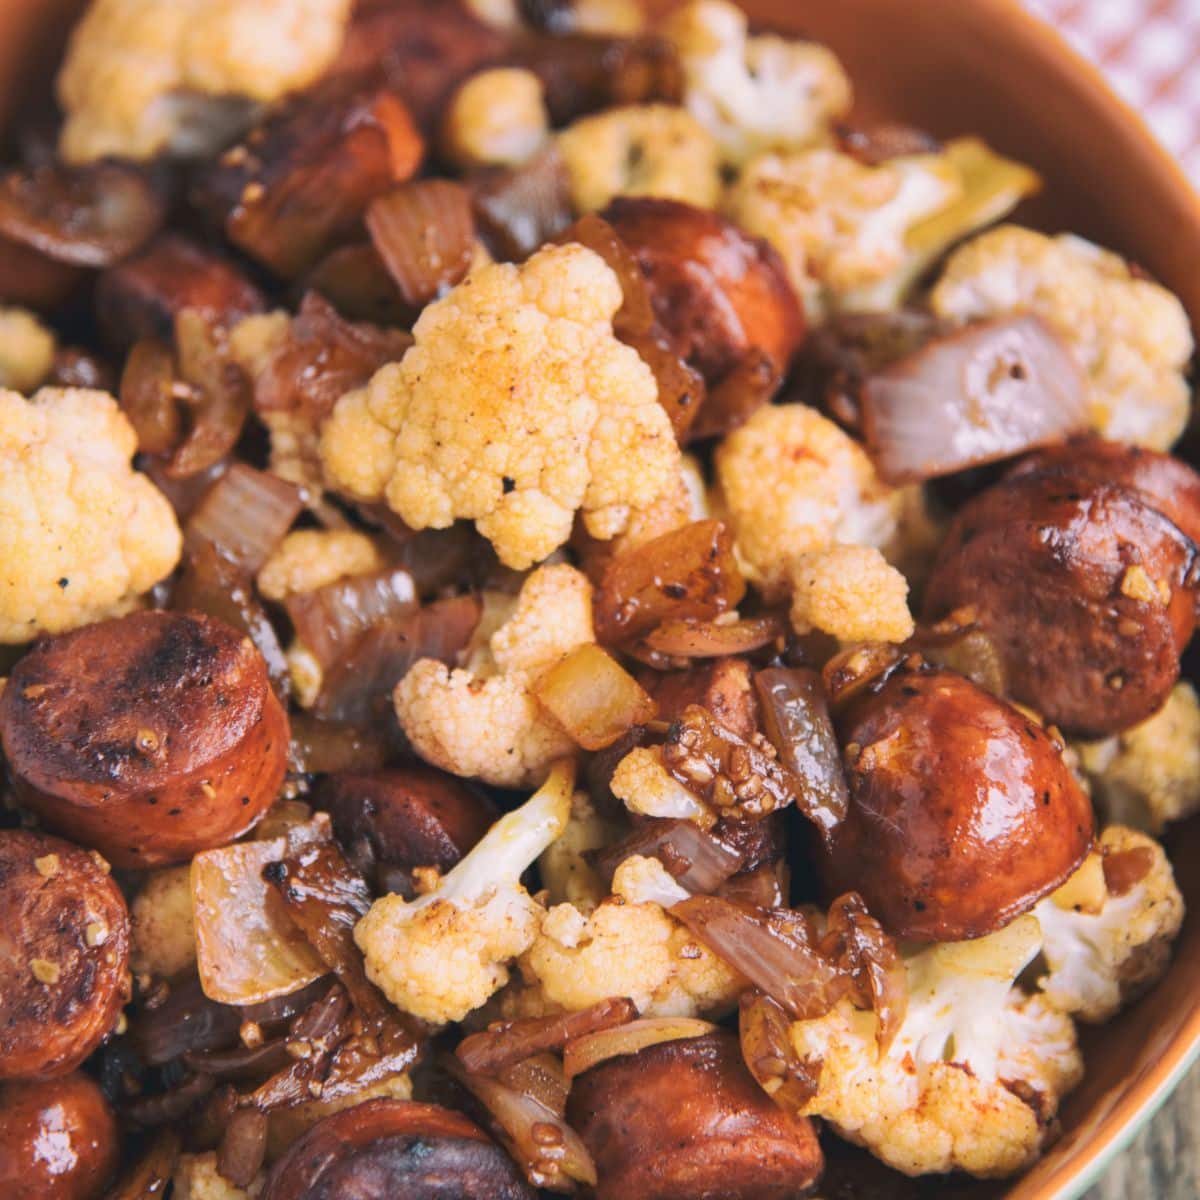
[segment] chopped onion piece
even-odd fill
[[[1001,699],[1007,695],[1007,671],[1000,651],[991,635],[976,624],[976,615],[972,609],[957,610],[932,627],[919,630],[913,642],[925,659],[934,665],[959,673]]]
[[[252,1107],[236,1109],[225,1129],[217,1154],[217,1168],[219,1175],[237,1188],[248,1188],[257,1173],[261,1170],[266,1153],[268,1120],[268,1115]]]
[[[237,568],[255,575],[266,562],[303,508],[302,496],[295,486],[270,473],[256,470],[242,463],[234,463],[204,495],[189,519],[185,533],[185,542],[191,549],[198,540],[206,540]]]
[[[635,1054],[648,1047],[665,1042],[704,1036],[718,1028],[710,1022],[695,1018],[669,1017],[665,1018],[642,1018],[614,1028],[586,1035],[568,1042],[564,1050],[564,1069],[571,1080],[599,1063],[618,1056]]]
[[[203,991],[210,999],[226,1004],[251,1004],[296,991],[326,973],[328,969],[287,915],[282,902],[262,877],[263,868],[304,846],[331,838],[329,816],[319,813],[309,824],[292,829],[287,836],[263,841],[251,841],[200,853],[192,860],[191,877],[198,966]]]
[[[160,1200],[166,1194],[181,1148],[179,1137],[171,1130],[162,1130],[155,1137],[148,1150],[106,1194],[106,1200]]]
[[[645,819],[633,834],[614,845],[605,848],[598,857],[597,866],[604,879],[610,879],[621,862],[632,856],[657,857],[680,886],[691,893],[711,893],[733,876],[742,866],[743,856],[712,833],[702,829],[691,819]]]
[[[867,441],[882,477],[893,483],[917,482],[1006,458],[1061,440],[1088,427],[1087,383],[1070,352],[1039,318],[1025,314],[980,323],[933,341],[868,378],[862,391],[862,415]]]
[[[566,1106],[570,1085],[560,1058],[555,1054],[543,1052],[524,1059],[501,1070],[498,1075],[501,1082],[519,1092],[532,1096],[561,1118],[565,1116]]]
[[[690,431],[690,440],[724,436],[742,426],[760,408],[769,403],[780,387],[781,375],[772,357],[760,348],[754,348],[744,355],[718,383],[711,387]]]
[[[386,741],[378,732],[349,723],[319,720],[304,712],[294,711],[289,714],[291,738],[289,750],[289,770],[302,774],[324,774],[345,771],[369,771],[382,767],[387,760],[388,750]]]
[[[578,744],[587,750],[595,751],[611,745],[632,726],[646,723],[657,714],[657,704],[616,660],[596,644],[586,644],[573,651],[536,681],[533,690],[538,702]]]
[[[668,619],[645,636],[644,645],[652,651],[674,658],[708,658],[751,653],[769,645],[784,635],[786,627],[780,614],[767,615],[727,622],[690,619]]]
[[[499,260],[521,261],[566,227],[571,221],[571,203],[566,168],[556,147],[552,145],[526,163],[514,168],[492,168],[474,174],[467,182],[471,192],[475,217],[489,247]]]
[[[743,1058],[749,1071],[767,1094],[785,1111],[799,1113],[818,1091],[821,1062],[803,1059],[798,1055],[790,1036],[792,1021],[780,1006],[768,996],[757,990],[750,990],[741,997],[739,1017],[739,1031]]]
[[[120,406],[137,434],[139,451],[146,454],[167,454],[174,450],[182,435],[182,424],[178,405],[173,392],[175,377],[173,356],[169,347],[153,338],[137,342],[130,351],[120,382]]]

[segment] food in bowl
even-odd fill
[[[31,113],[0,185],[0,425],[5,449],[0,731],[9,789],[0,841],[0,1179],[18,1195],[231,1197],[406,1196],[788,1197],[817,1188],[842,1139],[907,1175],[1015,1176],[1052,1144],[1058,1106],[1087,1070],[1076,1026],[1106,1021],[1163,975],[1184,909],[1160,835],[1200,806],[1200,703],[1179,668],[1195,624],[1200,478],[1173,451],[1190,417],[1192,335],[1181,303],[1134,264],[1079,238],[1024,229],[1012,216],[1039,176],[971,136],[941,142],[910,126],[853,123],[853,82],[827,47],[755,31],[726,0],[691,0],[651,29],[625,0],[434,7],[417,1],[92,0],[65,49],[54,112]],[[51,1128],[76,1151],[51,1165],[37,1149]]]

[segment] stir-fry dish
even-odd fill
[[[42,96],[31,95],[0,177],[0,554],[0,1193],[8,1200],[523,1200],[554,1193],[609,1200],[744,1200],[867,1195],[838,1174],[1014,1176],[1055,1140],[1059,1107],[1087,1070],[1078,1027],[1108,1021],[1165,973],[1184,907],[1160,837],[1200,807],[1200,699],[1180,671],[1200,599],[1200,476],[1172,453],[1190,419],[1192,335],[1181,303],[1135,264],[1071,234],[1046,235],[1018,222],[1040,176],[977,139],[855,121],[852,82],[829,48],[755,29],[728,0],[689,0],[651,26],[632,0],[91,0]]]

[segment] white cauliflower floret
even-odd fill
[[[914,624],[907,602],[908,584],[902,573],[888,563],[875,547],[839,545],[802,554],[790,564],[789,572],[792,584],[791,622],[796,632],[803,635],[818,629],[845,642],[866,641],[903,642],[913,634]]]
[[[716,473],[722,500],[735,535],[738,553],[749,579],[774,600],[788,594],[790,565],[802,554],[838,543],[888,548],[896,537],[903,495],[881,482],[867,453],[839,427],[812,408],[799,404],[783,404],[760,408],[747,423],[726,438],[715,454]]]
[[[665,766],[661,746],[633,748],[616,766],[610,782],[610,789],[615,797],[623,802],[629,811],[638,815],[672,819],[687,819],[706,827],[713,823],[714,816],[695,794],[672,776]]]
[[[1078,1082],[1083,1069],[1071,1020],[1013,987],[1013,981],[1038,952],[1040,937],[1037,920],[1028,915],[984,939],[929,947],[907,958],[909,993],[907,1014],[892,1044],[881,1054],[876,1043],[877,1017],[843,1000],[826,1017],[793,1023],[792,1040],[799,1057],[821,1062],[818,1092],[802,1111],[825,1118],[845,1138],[863,1146],[897,1170],[912,1175],[961,1170],[980,1177],[1000,1177],[1018,1172],[1036,1158],[1060,1098]]]
[[[131,905],[131,967],[134,972],[162,979],[171,979],[193,967],[197,958],[189,863],[151,872]]]
[[[553,761],[577,753],[575,742],[544,714],[531,690],[538,677],[577,646],[594,641],[591,585],[583,574],[565,563],[539,567],[524,583],[513,612],[488,639],[486,652],[476,652],[465,669],[452,670],[432,659],[420,659],[397,685],[394,695],[397,718],[416,751],[427,761],[461,776],[475,777],[501,787],[531,786],[541,782]]]
[[[613,879],[613,895],[587,916],[568,903],[555,906],[546,913],[536,940],[520,961],[521,975],[531,990],[515,1001],[525,1013],[581,1010],[612,996],[629,996],[643,1016],[681,1016],[718,1015],[733,1006],[747,982],[695,939],[664,907],[688,897],[657,860],[635,857],[622,862]]]
[[[267,599],[281,602],[290,596],[313,591],[342,579],[382,570],[386,562],[375,541],[361,531],[306,529],[289,532],[261,569],[257,578],[258,591]]]
[[[165,150],[186,154],[209,152],[240,131],[252,109],[248,102],[269,103],[317,81],[339,52],[353,0],[94,0],[72,35],[56,87],[66,116],[59,149],[68,162],[83,162],[110,156],[145,159]]]
[[[614,108],[578,119],[558,135],[557,143],[569,176],[571,196],[577,212],[599,211],[617,196],[649,196],[686,202],[700,208],[715,208],[721,192],[719,147],[710,132],[684,109],[661,103]]]
[[[24,643],[43,633],[59,633],[122,611],[175,567],[181,552],[181,535],[172,507],[150,480],[130,467],[137,441],[134,430],[109,394],[81,389],[42,389],[28,402],[16,393],[0,391],[0,643]]]
[[[577,509],[589,533],[606,540],[623,531],[633,510],[646,507],[674,484],[681,456],[649,366],[612,334],[612,317],[623,301],[616,274],[594,252],[573,244],[542,249],[522,265],[486,264],[424,311],[413,329],[415,344],[399,363],[383,366],[366,389],[343,397],[322,429],[321,454],[332,485],[362,501],[383,500],[413,529],[448,527],[456,518],[473,519],[505,565],[520,570],[542,560],[568,540]]]
[[[952,255],[930,298],[936,315],[965,322],[1025,311],[1041,317],[1064,341],[1090,380],[1090,414],[1093,428],[1108,438],[1166,450],[1176,441],[1186,425],[1190,410],[1190,391],[1183,373],[1193,353],[1193,340],[1187,315],[1178,299],[1160,285],[1139,277],[1122,258],[1070,234],[1052,237],[1009,224],[970,240]]]
[[[1162,707],[1147,720],[1101,742],[1074,744],[1083,769],[1092,786],[1092,792],[1110,822],[1160,833],[1167,823],[1185,818],[1200,810],[1200,700],[1191,684],[1183,681],[1175,686]]]
[[[355,941],[364,954],[367,975],[397,1007],[435,1025],[460,1020],[483,1004],[509,980],[508,963],[528,949],[534,940],[543,911],[520,884],[520,876],[563,831],[569,818],[575,766],[567,762],[556,765],[543,787],[522,806],[500,818],[470,852],[440,880],[436,888],[410,902],[395,894],[379,898],[355,928]]]
[[[52,370],[56,348],[55,335],[32,313],[16,307],[0,307],[0,388],[28,394],[38,388],[46,379]]]
[[[617,826],[598,813],[585,792],[578,792],[573,796],[570,820],[562,836],[548,847],[538,862],[540,876],[550,904],[568,903],[585,915],[591,912],[608,894],[599,871],[589,860],[588,855],[612,843],[619,834]]]
[[[442,147],[451,161],[464,168],[492,165],[519,165],[533,157],[549,138],[549,120],[541,82],[536,74],[526,69],[513,67],[484,70],[473,75],[458,88],[451,101],[442,127]]]
[[[172,1172],[173,1200],[255,1200],[262,1192],[266,1177],[264,1172],[259,1172],[247,1188],[240,1188],[230,1183],[219,1173],[216,1151],[209,1151],[199,1154],[181,1154]]]
[[[1034,910],[1044,936],[1043,955],[1049,972],[1037,982],[1050,1006],[1089,1022],[1103,1022],[1116,1013],[1122,1005],[1155,983],[1167,969],[1172,943],[1179,931],[1185,908],[1164,851],[1154,839],[1124,826],[1109,826],[1099,840],[1104,855],[1136,853],[1145,859],[1146,874],[1123,895],[1110,895],[1106,888],[1098,906],[1064,906],[1058,891],[1038,904]],[[1071,889],[1071,879],[1059,891]]]
[[[685,106],[718,139],[725,160],[738,165],[764,149],[796,149],[827,139],[831,123],[848,112],[853,97],[850,80],[833,52],[818,43],[788,40],[772,34],[749,36],[746,13],[728,0],[694,0],[671,16],[664,31],[679,50],[685,77]]]

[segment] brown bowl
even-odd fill
[[[1136,116],[1113,95],[1098,72],[1076,56],[1052,29],[1029,16],[1012,0],[741,0],[754,22],[825,41],[839,54],[856,81],[860,113],[911,122],[941,135],[980,133],[999,149],[1035,165],[1047,179],[1045,193],[1020,216],[1044,229],[1079,232],[1138,261],[1182,298],[1200,329],[1200,198]],[[1169,974],[1154,992],[1110,1024],[1084,1035],[1087,1075],[1062,1112],[1063,1137],[1025,1178],[1003,1185],[919,1185],[919,1196],[950,1195],[966,1200],[1005,1196],[1022,1200],[1066,1200],[1081,1193],[1162,1101],[1200,1050],[1200,918],[1188,916]],[[0,129],[11,118],[17,99],[45,80],[80,0],[0,0]],[[1199,818],[1172,832],[1167,847],[1190,909],[1200,914],[1200,824]],[[897,1198],[918,1195],[897,1180]],[[649,0],[659,11],[671,6],[671,0]],[[872,1197],[889,1196],[887,1185]]]

